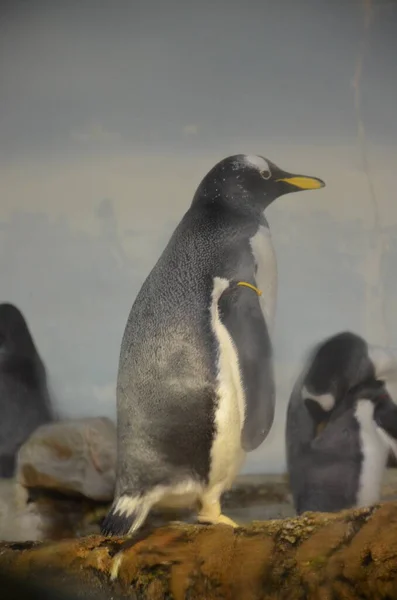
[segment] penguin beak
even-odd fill
[[[286,174],[286,176],[276,179],[276,182],[283,182],[297,189],[293,191],[303,190],[319,189],[326,186],[325,182],[318,178],[300,175],[294,175]]]

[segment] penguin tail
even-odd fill
[[[104,519],[101,526],[101,534],[105,536],[122,536],[131,534],[141,526],[145,520],[150,509],[150,505],[144,503],[142,498],[125,495],[121,495],[118,499],[114,501],[107,515]]]

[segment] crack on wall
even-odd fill
[[[367,260],[368,272],[369,277],[366,282],[367,295],[366,302],[366,325],[369,337],[374,341],[375,334],[372,330],[373,326],[379,325],[381,330],[380,335],[380,343],[390,347],[390,342],[387,324],[386,305],[384,282],[384,253],[386,241],[381,224],[380,209],[370,168],[368,156],[368,150],[365,125],[362,115],[361,81],[363,72],[364,60],[369,44],[369,35],[374,13],[374,8],[372,0],[363,0],[363,31],[358,53],[353,80],[354,98],[354,106],[356,115],[358,139],[362,165],[367,181],[370,200],[373,212],[373,226],[372,231],[373,235],[370,241],[369,256]],[[372,320],[376,321],[373,325]]]

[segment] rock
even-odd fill
[[[54,541],[66,538],[77,537],[100,532],[100,523],[109,509],[109,503],[99,503],[80,496],[55,496],[46,490],[32,491],[22,486],[13,479],[0,479],[0,540],[17,542],[36,541]]]
[[[37,541],[44,539],[44,531],[46,527],[46,519],[40,513],[35,506],[27,503],[27,490],[18,484],[12,479],[0,480],[0,539],[6,541],[11,541],[20,542],[28,540]]]
[[[121,598],[157,600],[164,598],[183,600],[187,598],[261,600],[265,598],[281,600],[355,599],[392,600],[397,598],[397,503],[388,503],[363,509],[330,514],[306,513],[302,516],[284,520],[256,523],[236,529],[225,525],[209,526],[174,524],[163,528],[142,530],[133,538],[107,538],[96,536],[45,544],[0,544],[0,570],[5,569],[16,578],[34,575],[46,584],[61,590],[71,580],[77,581],[89,593],[107,593],[107,598]]]
[[[27,488],[52,490],[67,495],[74,495],[78,494],[90,499],[103,502],[112,500],[114,492],[116,471],[117,435],[115,426],[109,418],[90,418],[62,421],[41,426],[35,431],[21,448],[18,455],[16,480]]]

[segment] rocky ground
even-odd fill
[[[99,533],[100,523],[108,510],[112,500],[115,481],[116,453],[116,432],[113,422],[104,418],[65,421],[40,427],[20,450],[16,475],[13,480],[0,480],[0,540],[11,541],[40,540],[57,540]],[[288,484],[288,476],[282,475],[251,474],[238,476],[233,488],[223,497],[223,511],[241,525],[256,521],[263,521],[286,518],[294,516]],[[390,468],[386,471],[382,492],[382,501],[397,500],[397,468]],[[192,522],[192,515],[168,515],[167,518]],[[155,520],[165,521],[162,517],[155,516]]]
[[[133,538],[92,536],[41,543],[0,543],[0,587],[10,600],[48,598],[60,600],[106,599],[121,600],[199,599],[212,600],[228,599],[259,600],[397,600],[397,502],[389,502],[358,510],[343,511],[335,514],[307,513],[299,518],[273,519],[248,525],[235,529],[225,526],[203,526],[175,523],[159,528],[145,528]],[[15,589],[15,583],[25,584],[25,589]],[[2,579],[1,574],[9,576],[7,580]],[[10,599],[10,586],[14,592]]]

